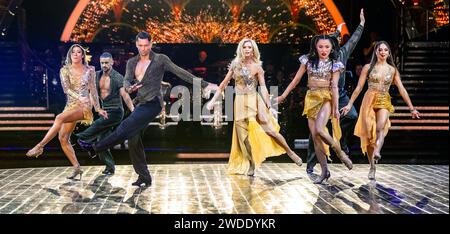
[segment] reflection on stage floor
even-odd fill
[[[69,167],[8,169],[0,169],[0,213],[94,213],[191,214],[274,214],[282,213],[297,214],[324,214],[385,213],[408,214],[449,213],[449,181],[448,166],[428,165],[377,165],[377,181],[368,181],[367,176],[369,166],[365,164],[357,164],[350,172],[341,164],[330,164],[331,179],[322,185],[316,185],[311,182],[319,174],[318,167],[313,175],[306,175],[305,166],[299,167],[292,163],[264,163],[253,177],[238,175],[226,175],[226,164],[210,163],[212,164],[187,164],[149,165],[153,180],[152,187],[134,187],[130,185],[137,177],[130,165],[117,166],[115,176],[102,176],[103,167],[97,166],[83,167],[84,173],[81,182],[65,179],[73,170]]]

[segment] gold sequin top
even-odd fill
[[[93,105],[94,105],[95,110],[99,110],[100,108],[99,100],[95,82],[95,68],[91,66],[87,67],[86,71],[82,74],[76,74],[67,64],[66,66],[62,67],[60,71],[61,84],[64,92],[67,98],[66,106],[65,110],[81,107],[85,109],[91,110]],[[94,102],[92,105],[91,101],[91,97]]]
[[[317,67],[313,68],[312,63],[309,62],[308,55],[302,55],[299,59],[301,63],[305,65],[307,70],[308,78],[308,88],[329,88],[331,84],[332,78],[332,73],[339,71],[340,72],[344,71],[345,67],[341,62],[329,60],[325,61],[320,60]]]
[[[255,93],[258,85],[258,81],[256,76],[251,76],[251,72],[250,69],[245,66],[241,67],[243,68],[235,68],[233,74],[233,78],[235,79],[236,89],[236,94]]]
[[[388,71],[380,71],[378,70],[374,67],[370,73],[368,77],[368,88],[379,92],[388,92],[393,80],[395,74],[395,70],[391,67],[389,67]]]

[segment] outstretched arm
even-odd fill
[[[363,9],[361,9],[360,16],[360,23],[354,32],[349,40],[341,49],[343,52],[343,56],[342,60],[346,61],[355,48],[361,37],[364,29],[365,21],[364,13]]]
[[[354,102],[359,95],[363,88],[366,81],[370,64],[366,64],[363,68],[357,85],[355,89],[352,94],[348,104],[341,109],[341,114],[345,116],[350,110]]]
[[[229,83],[232,78],[233,74],[233,70],[231,69],[230,69],[216,91],[215,95],[213,97],[207,105],[207,109],[212,110],[215,102],[219,97],[225,89]]]
[[[277,98],[277,103],[282,103],[286,98],[291,91],[297,86],[306,70],[306,65],[302,63],[296,74],[294,78],[286,89],[283,93],[282,95]]]
[[[209,85],[209,82],[204,81],[204,80],[193,75],[187,71],[181,68],[175,64],[170,60],[170,58],[165,55],[162,55],[166,70],[172,73],[178,77],[179,78],[191,84],[193,84],[195,79],[199,79],[201,81],[201,85],[203,89]]]
[[[404,87],[401,81],[400,76],[400,75],[397,69],[395,69],[394,83],[398,88],[400,94],[407,105],[412,115],[412,118],[420,118],[420,114],[414,107],[411,101],[407,91]]]

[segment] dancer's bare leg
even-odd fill
[[[389,117],[389,111],[385,109],[380,109],[376,111],[376,121],[377,119],[376,127],[376,146],[375,144],[373,155],[374,155],[374,159],[376,162],[381,158],[381,154],[380,154],[382,146],[383,146],[385,137],[384,132],[385,127]]]
[[[316,130],[316,120],[314,119],[308,119],[308,124],[314,144],[315,151],[317,159],[318,160],[321,167],[321,177],[317,181],[322,180],[329,174],[324,144],[321,138]]]
[[[266,116],[268,115],[263,111],[258,111],[258,119],[260,126],[264,129],[265,133],[272,137],[286,152],[289,157],[299,166],[303,165],[302,164],[302,161],[300,157],[290,148],[285,139],[280,133],[276,131],[274,126],[271,125],[270,120],[270,116]],[[262,107],[260,106],[258,110],[262,110],[262,108],[266,108],[267,107]]]
[[[374,147],[373,145],[369,145],[367,148],[368,158],[370,166],[368,177],[370,180],[374,180],[375,179],[375,175],[376,169],[374,157]]]
[[[326,126],[329,120],[331,113],[331,103],[329,102],[325,102],[320,109],[316,119],[316,131],[323,141],[328,145],[334,150],[341,161],[345,164],[348,169],[352,169],[352,163],[351,161],[345,153],[339,146],[339,143],[335,141],[331,135],[330,135],[326,129]]]
[[[42,154],[44,146],[49,142],[57,135],[61,128],[64,123],[75,122],[84,118],[83,114],[83,110],[80,108],[81,109],[69,110],[71,111],[66,111],[57,115],[52,126],[48,131],[43,139],[32,149],[27,152],[27,156],[33,157],[37,157],[41,154]]]
[[[69,123],[64,123],[60,129],[58,138],[60,142],[61,147],[64,153],[71,163],[74,168],[78,168],[81,166],[80,165],[76,157],[75,152],[70,141],[70,137],[72,133],[76,126],[76,122],[71,122]]]
[[[236,121],[236,128],[238,137],[243,137],[244,139],[243,141],[244,145],[241,145],[241,150],[246,151],[246,154],[244,151],[244,155],[248,155],[248,158],[250,165],[246,175],[250,176],[254,176],[256,167],[253,159],[252,156],[251,146],[249,142],[248,135],[248,120],[244,120],[240,121]]]

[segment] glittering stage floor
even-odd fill
[[[315,178],[306,174],[305,165],[300,168],[292,163],[265,163],[257,172],[255,177],[226,174],[226,164],[213,164],[185,164],[149,165],[153,179],[152,187],[140,188],[130,186],[137,176],[134,172],[132,166],[117,166],[116,174],[112,176],[105,176],[101,174],[103,167],[97,166],[83,167],[84,173],[81,181],[72,181],[65,178],[71,173],[71,167],[6,169],[0,170],[0,213],[89,213],[194,214],[266,214],[289,213],[293,214],[370,213],[394,213],[449,214],[449,178],[448,165],[378,165],[376,182],[367,180],[368,165],[358,163],[351,172],[338,164],[330,164],[331,179],[323,185],[314,185],[311,180]]]

